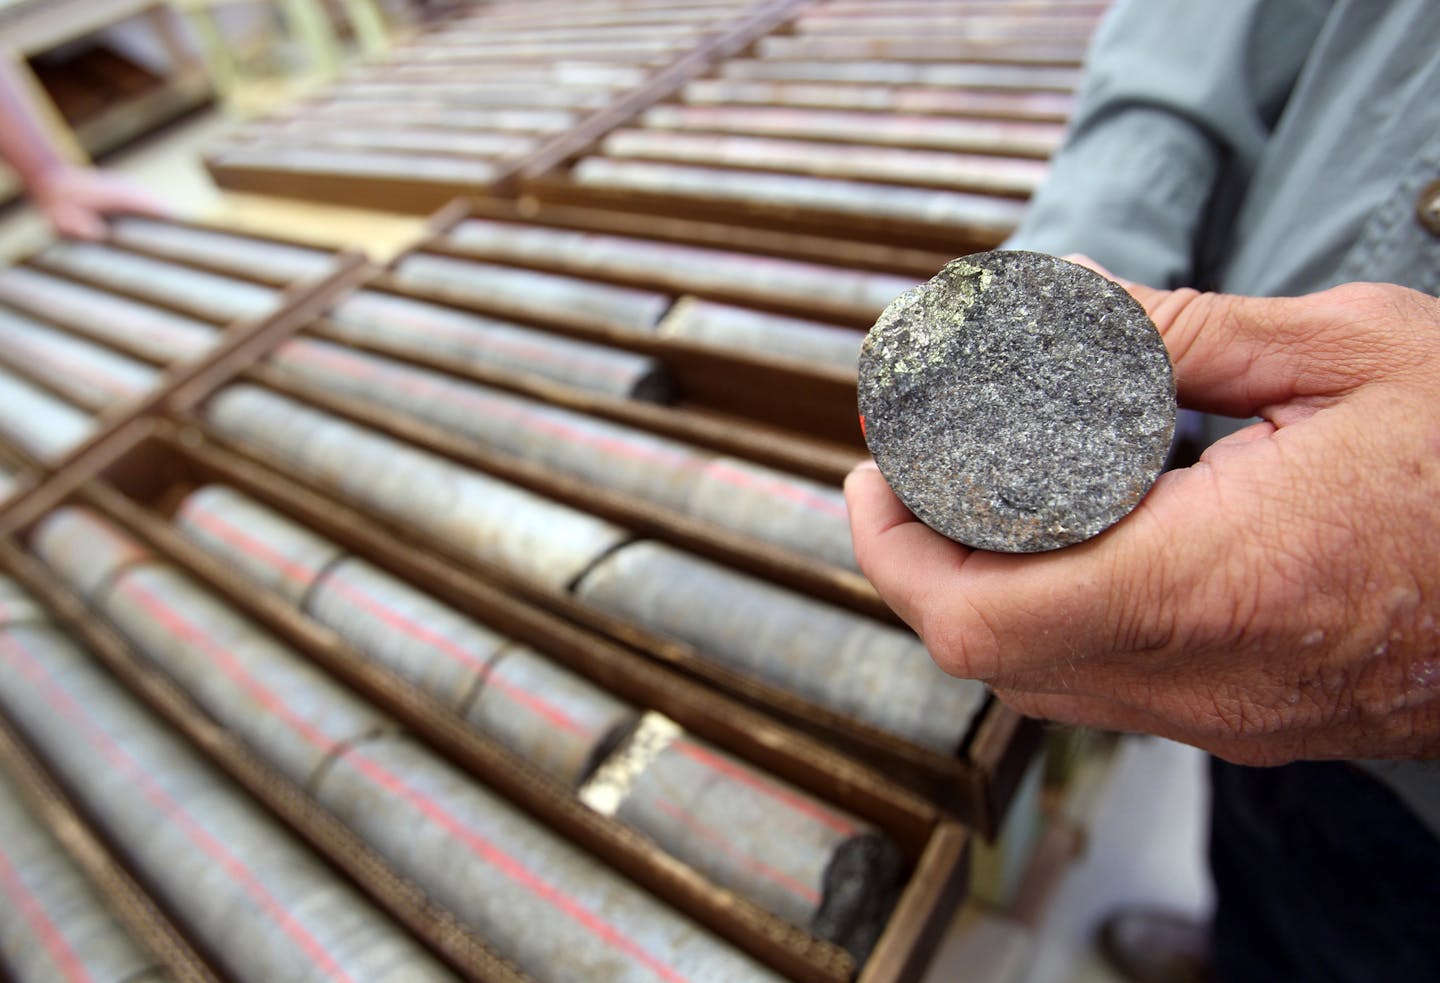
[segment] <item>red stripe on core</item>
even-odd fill
[[[747,869],[779,885],[812,905],[818,906],[821,900],[819,893],[808,885],[804,884],[753,856],[736,848],[735,844],[714,828],[702,822],[699,818],[676,803],[659,796],[654,803],[659,810]]]
[[[822,805],[800,794],[789,790],[718,754],[687,740],[677,739],[670,746],[703,765],[742,783],[821,823],[847,836],[858,831],[855,825]]]
[[[10,904],[14,906],[31,930],[31,934],[38,938],[66,979],[72,981],[89,981],[94,979],[62,932],[48,915],[4,852],[0,848],[0,884]]]
[[[51,703],[109,763],[128,775],[146,798],[161,812],[166,820],[176,822],[199,849],[214,860],[277,925],[332,979],[355,981],[323,946],[225,845],[206,830],[117,743],[93,724],[83,710],[49,673],[34,653],[10,634],[0,637],[0,652],[20,653],[20,673],[45,693]]]
[[[686,983],[686,977],[663,962],[584,905],[538,875],[475,830],[468,828],[436,801],[353,746],[341,755],[367,778],[410,803],[434,823],[466,845],[476,855],[533,894],[552,905],[610,947],[617,949],[670,983]],[[167,627],[211,655],[221,671],[289,725],[306,741],[329,753],[337,744],[291,712],[274,692],[246,673],[239,660],[175,611],[166,607],[155,595],[127,578],[120,589],[127,590]]]
[[[302,581],[306,586],[320,572],[320,568],[301,563],[287,556],[264,541],[212,512],[208,512],[197,501],[191,500],[184,509],[182,519],[189,519],[231,545],[239,548],[273,567],[285,576]]]
[[[436,648],[457,661],[478,667],[481,673],[484,691],[499,690],[514,702],[530,710],[559,728],[582,737],[590,737],[591,731],[585,724],[569,714],[564,709],[509,681],[494,675],[488,662],[478,659],[449,640],[385,605],[382,600],[343,580],[343,573],[336,571],[326,578],[337,590],[369,613],[400,631]]]
[[[627,955],[669,983],[687,983],[684,975],[645,950],[636,942],[555,885],[548,882],[475,830],[468,827],[418,790],[406,786],[402,779],[362,755],[350,752],[355,766],[379,785],[411,802],[430,819],[462,842],[475,854],[525,889],[558,909],[603,942]]]
[[[734,486],[785,499],[813,511],[842,518],[848,514],[843,504],[826,498],[782,478],[756,476],[734,465],[708,458],[690,456],[689,451],[648,447],[620,437],[597,435],[580,425],[545,417],[545,410],[529,410],[514,406],[508,400],[437,380],[416,377],[408,370],[377,365],[357,355],[332,351],[304,341],[290,341],[281,346],[275,356],[282,366],[288,361],[298,366],[308,364],[319,371],[336,373],[350,379],[386,386],[460,407],[468,407],[490,418],[513,423],[530,430],[629,460],[641,461],[681,471],[696,471]]]
[[[583,736],[590,736],[590,729],[563,709],[537,695],[491,675],[488,660],[476,656],[448,639],[384,604],[382,600],[345,581],[340,570],[333,569],[323,579],[368,614],[426,644],[431,645],[456,662],[474,668],[481,673],[486,687],[496,689],[561,729]],[[248,552],[286,573],[307,580],[319,572],[294,561],[220,516],[206,511],[193,503],[186,512],[188,518],[227,543]]]

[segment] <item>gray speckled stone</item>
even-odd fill
[[[860,409],[868,445],[895,493],[925,524],[958,542],[981,549],[1009,552],[1037,552],[1074,544],[1096,535],[1129,513],[1150,489],[1162,466],[1173,434],[1176,405],[1173,372],[1162,339],[1142,307],[1119,286],[1085,268],[1044,254],[997,250],[954,260],[930,281],[901,295],[883,312],[866,339],[860,361]]]

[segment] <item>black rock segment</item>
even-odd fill
[[[895,493],[922,522],[951,539],[976,548],[1016,553],[1048,551],[1092,538],[1132,511],[1160,473],[1174,430],[1176,407],[1174,375],[1163,341],[1142,307],[1120,286],[1086,268],[1048,255],[1019,251],[993,251],[956,259],[928,282],[901,295],[885,309],[865,340],[860,361],[859,405],[869,447]]]

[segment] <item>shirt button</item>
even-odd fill
[[[1440,179],[1429,182],[1422,190],[1418,198],[1416,208],[1418,221],[1433,235],[1440,236]]]

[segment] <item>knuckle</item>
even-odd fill
[[[1437,347],[1436,329],[1440,324],[1440,301],[1412,289],[1384,283],[1352,283],[1341,285],[1307,299],[1311,306],[1306,317],[1291,322],[1290,334],[1294,334],[1297,326],[1305,331],[1303,340],[1327,358],[1310,360],[1316,384],[1352,381],[1357,375],[1373,373],[1377,369],[1397,370],[1425,364],[1433,358]]]
[[[1112,587],[1107,596],[1103,624],[1107,626],[1109,637],[1105,640],[1111,652],[1140,654],[1164,652],[1173,649],[1177,642],[1179,613],[1185,586],[1173,580],[1169,558],[1164,552],[1146,555],[1145,562],[1136,562],[1127,554],[1116,554],[1107,578]]]
[[[1203,294],[1191,288],[1183,288],[1167,293],[1157,305],[1152,313],[1153,320],[1161,327],[1164,341],[1173,361],[1180,362],[1199,340],[1215,295]]]
[[[973,614],[973,608],[961,601],[962,608],[927,604],[916,629],[935,663],[946,673],[957,677],[981,679],[992,677],[998,670],[998,645],[996,637],[983,620]]]
[[[852,520],[851,535],[852,549],[857,565],[864,576],[873,582],[877,573],[874,550],[872,541],[859,533]]]

